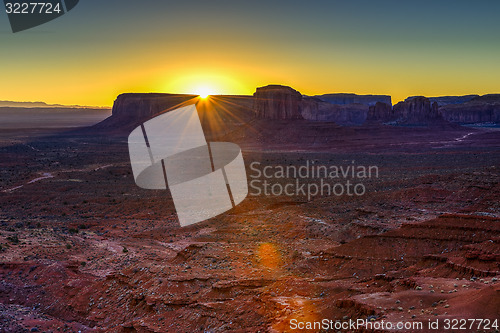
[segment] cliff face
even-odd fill
[[[465,103],[473,99],[474,98],[479,97],[479,95],[464,95],[462,96],[446,96],[432,97],[428,97],[431,103],[437,102],[439,107],[446,105],[453,104],[460,104]],[[410,100],[419,96],[411,96],[406,99],[405,102]]]
[[[309,120],[335,122],[342,125],[358,125],[363,123],[366,119],[368,111],[368,105],[362,104],[348,104],[342,105],[329,103],[319,98],[302,96],[299,92],[290,87],[277,85],[270,85],[263,87],[257,88],[254,97],[254,107],[257,117],[269,119],[299,119],[303,118]]]
[[[395,115],[392,109],[392,105],[380,102],[378,102],[374,105],[369,107],[369,109],[366,121],[368,123],[384,123],[394,121],[396,120]]]
[[[398,123],[408,125],[427,125],[435,123],[443,122],[444,120],[438,110],[438,106],[437,102],[431,103],[429,99],[425,97],[419,96],[403,102],[400,102],[394,105],[393,111]]]
[[[152,93],[145,94],[141,93],[120,94],[116,99],[113,106],[111,117],[96,125],[92,128],[99,130],[104,128],[108,131],[126,132],[131,130],[139,125],[163,112],[189,104],[193,104],[198,102],[197,107],[199,116],[207,135],[215,134],[222,135],[231,130],[234,125],[240,125],[248,122],[256,116],[253,110],[253,96],[211,96],[208,101],[198,100],[197,96],[190,95]]]
[[[444,106],[439,109],[445,119],[451,122],[466,124],[477,123],[500,123],[500,94],[493,95],[478,96],[463,104],[449,105]]]
[[[383,95],[362,95],[343,93],[337,93],[333,94],[328,94],[313,96],[323,101],[333,104],[341,105],[354,104],[361,104],[369,106],[374,106],[378,102],[384,103],[392,105],[391,96]]]
[[[358,125],[363,123],[366,119],[368,111],[368,105],[359,104],[337,105],[322,101],[316,98],[304,97],[302,103],[301,113],[304,118],[308,120],[319,121],[325,121],[334,122],[340,125]]]
[[[272,85],[258,88],[253,96],[211,96],[212,103],[204,103],[202,99],[198,106],[198,112],[204,128],[215,135],[222,135],[233,130],[235,126],[244,124],[256,117],[264,119],[303,119],[322,122],[334,122],[340,125],[360,125],[364,123],[372,124],[392,122],[403,125],[430,125],[447,121],[457,123],[500,123],[500,95],[488,95],[477,97],[460,104],[449,104],[438,108],[438,103],[424,97],[410,98],[391,107],[390,103],[378,102],[369,106],[370,100],[364,99],[367,104],[333,104],[319,98],[303,96],[297,91],[288,86]],[[100,129],[123,131],[129,130],[165,111],[180,106],[184,103],[195,103],[197,96],[191,95],[161,94],[120,94],[114,104],[111,117],[94,127]],[[360,99],[349,99],[342,94],[330,94],[334,96],[344,96],[340,99],[331,101],[344,103]],[[467,97],[461,95],[457,100],[452,97],[444,97],[443,102],[458,102]],[[390,101],[390,96],[374,96],[383,100]]]
[[[119,95],[115,100],[112,111],[112,116],[102,125],[107,125],[115,127],[119,127],[126,126],[132,128],[155,116],[156,115],[165,110],[186,102],[196,97],[192,95],[161,94],[159,93],[128,93]]]
[[[269,119],[302,119],[301,111],[302,95],[297,91],[290,87],[278,85],[269,85],[264,87],[259,87],[254,94],[254,107],[257,117]]]
[[[297,91],[290,87],[277,85],[269,85],[257,89],[253,96],[213,96],[209,98],[216,103],[202,103],[198,105],[198,112],[203,124],[207,129],[213,125],[213,115],[217,114],[218,119],[229,126],[233,124],[238,124],[243,120],[248,120],[254,117],[269,119],[305,119],[309,120],[334,122],[341,125],[359,125],[366,121],[369,106],[362,104],[335,105],[312,97],[304,97]],[[152,118],[166,110],[171,109],[186,103],[191,103],[197,97],[193,95],[184,95],[153,93],[129,93],[119,95],[114,103],[111,117],[99,124],[96,128],[109,128],[125,130],[130,130],[147,120]]]
[[[302,100],[301,111],[302,117],[308,120],[323,121],[329,121],[332,117],[332,115],[338,112],[338,106],[327,103],[320,100],[316,98],[306,97]]]

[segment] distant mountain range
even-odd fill
[[[90,109],[88,108],[95,109],[111,109],[108,107],[88,106],[72,105],[50,104],[48,104],[44,102],[28,102],[6,101],[0,101],[0,107],[26,108],[81,108]]]

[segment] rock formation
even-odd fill
[[[367,116],[366,123],[383,123],[390,122],[396,120],[394,113],[392,109],[392,105],[386,103],[378,102],[374,105],[369,107],[368,115]]]
[[[429,99],[422,96],[418,96],[406,101],[400,102],[393,106],[393,110],[398,124],[407,125],[430,125],[430,124],[443,122],[444,120],[438,110],[438,106],[437,102],[431,103]]]
[[[123,126],[132,128],[157,115],[163,111],[174,107],[177,105],[184,103],[195,97],[194,95],[160,94],[162,93],[126,93],[118,96],[114,103],[112,111],[112,116],[104,122],[103,122],[101,126],[119,127],[123,127]]]
[[[456,96],[446,96],[432,97],[428,97],[428,98],[431,102],[432,103],[437,102],[439,107],[446,105],[453,104],[460,104],[465,103],[476,97],[479,97],[479,95],[475,95],[471,94],[472,95]],[[405,101],[411,100],[412,99],[419,96],[410,96],[412,97],[408,97]]]
[[[334,122],[341,125],[360,125],[365,122],[370,104],[376,105],[376,101],[386,101],[390,104],[391,96],[382,96],[370,95],[362,96],[351,94],[333,94],[325,95],[321,98],[303,96],[297,91],[290,87],[279,85],[269,85],[257,88],[253,96],[211,96],[213,100],[217,102],[210,105],[199,105],[198,109],[202,123],[207,129],[212,125],[206,118],[204,113],[211,114],[210,119],[217,113],[217,118],[227,126],[249,120],[254,117],[279,120],[292,119],[304,119],[318,121]],[[193,102],[194,95],[167,94],[157,93],[126,93],[118,96],[113,106],[112,116],[96,126],[95,128],[117,129],[127,131],[165,111],[187,103]]]
[[[490,95],[478,96],[463,104],[449,105],[443,106],[439,109],[445,119],[451,122],[464,124],[481,123],[495,123],[500,124],[500,94],[492,94]]]
[[[297,91],[290,87],[278,85],[269,85],[264,87],[259,87],[254,94],[254,109],[256,112],[257,117],[269,119],[302,119],[301,111],[302,95]]]
[[[428,110],[428,106],[422,104],[418,106],[414,103],[423,103],[423,97],[408,97],[405,101],[394,106],[394,109],[398,111],[401,122],[414,122],[421,123],[422,119],[414,119],[404,120],[407,115],[405,110],[409,108],[421,108],[426,109],[429,114],[429,119],[436,119],[436,111],[433,104],[437,103],[439,112],[443,119],[449,122],[463,124],[486,123],[500,123],[500,94],[490,94],[482,96],[475,95],[455,96],[445,96],[428,98],[432,110]]]
[[[199,103],[198,110],[202,124],[208,133],[220,135],[234,130],[234,126],[246,124],[254,118],[281,120],[290,119],[303,119],[321,122],[334,122],[339,125],[355,125],[393,122],[402,125],[429,125],[442,123],[447,121],[457,123],[500,123],[500,95],[489,95],[473,97],[475,95],[435,97],[431,99],[419,96],[407,99],[391,108],[391,96],[375,95],[331,94],[314,97],[303,96],[296,90],[290,87],[279,85],[269,85],[257,89],[253,96],[211,96],[212,103]],[[112,112],[112,116],[94,127],[96,129],[127,131],[165,111],[185,104],[197,102],[195,95],[164,94],[156,93],[140,93],[136,94],[120,94],[115,101]],[[446,105],[439,107],[439,103],[455,103]]]
[[[354,104],[361,104],[369,106],[373,106],[378,102],[384,103],[392,105],[391,96],[383,95],[360,95],[349,93],[336,93],[332,94],[328,94],[313,96],[323,101],[333,104],[341,105]]]
[[[334,122],[341,125],[360,125],[365,121],[368,111],[368,105],[359,103],[347,104],[333,104],[316,97],[311,97],[303,96],[297,91],[290,87],[278,85],[271,85],[263,87],[257,88],[254,97],[254,109],[258,118],[273,119],[299,119],[303,118],[309,120]]]
[[[318,100],[332,105],[329,108],[325,106],[319,107],[319,114],[315,116],[314,112],[310,112],[307,116],[303,114],[306,119],[317,120],[321,121],[322,120],[334,121],[341,125],[361,125],[367,120],[369,109],[369,107],[374,106],[378,103],[382,103],[388,105],[390,109],[392,106],[391,96],[383,95],[360,95],[348,93],[336,93],[313,96]],[[324,112],[325,109],[330,109],[330,112]]]
[[[352,103],[354,104],[340,105],[340,111],[337,117],[333,119],[337,124],[342,125],[359,125],[363,124],[366,120],[369,108],[369,106],[364,104],[356,103]]]
[[[325,121],[329,121],[332,117],[333,114],[338,112],[338,107],[329,103],[325,102],[313,97],[304,97],[302,102],[301,109],[301,113],[303,117],[308,120]]]
[[[334,122],[340,125],[360,125],[365,121],[368,111],[368,106],[361,104],[338,105],[325,102],[317,98],[309,97],[304,97],[302,103],[302,108],[301,112],[303,117],[308,120]]]
[[[119,95],[115,100],[112,111],[112,116],[95,126],[94,129],[110,129],[127,132],[131,130],[143,122],[152,118],[163,112],[186,104],[190,104],[198,102],[197,96],[193,95],[153,93],[129,93]],[[253,103],[253,97],[249,96],[211,96],[207,102],[202,102],[197,105],[198,112],[203,125],[205,129],[210,131],[212,127],[216,127],[220,133],[225,132],[232,125],[244,123],[255,117],[252,107]]]

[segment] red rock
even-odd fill
[[[385,95],[359,95],[351,93],[333,93],[331,94],[318,95],[313,96],[323,101],[333,104],[339,105],[360,104],[371,106],[375,105],[378,102],[387,104],[392,105],[391,96]]]
[[[435,124],[445,122],[438,110],[438,104],[435,102],[431,104],[430,100],[422,95],[403,102],[400,102],[393,106],[393,110],[399,124],[410,125],[424,125]]]
[[[395,119],[394,113],[392,109],[392,105],[384,103],[378,102],[373,106],[370,106],[369,109],[366,121],[368,123],[382,123],[387,122],[394,121]]]
[[[445,119],[451,122],[461,123],[465,124],[470,123],[500,123],[500,95],[483,95],[485,96],[476,97],[465,103],[461,104],[452,104],[443,106],[439,109]]]
[[[362,104],[354,104],[338,105],[323,101],[317,98],[308,97],[304,97],[302,103],[302,115],[305,119],[317,121],[321,121],[334,122],[341,125],[361,125],[366,119],[369,106]]]
[[[264,87],[259,87],[254,94],[254,108],[258,118],[274,119],[302,119],[301,110],[302,95],[297,91],[290,87],[278,85],[269,85]]]

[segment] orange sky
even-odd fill
[[[500,23],[496,16],[500,9],[498,1],[479,7],[466,1],[453,1],[453,7],[429,2],[428,7],[389,1],[374,2],[362,1],[356,5],[329,1],[308,5],[291,2],[286,7],[267,2],[248,4],[220,1],[219,6],[197,1],[196,10],[186,4],[174,7],[154,2],[139,7],[138,2],[109,0],[96,11],[96,3],[83,2],[71,12],[59,19],[28,31],[15,34],[9,33],[7,25],[1,25],[0,42],[0,100],[39,101],[50,103],[111,106],[117,95],[124,92],[150,92],[195,93],[206,90],[214,94],[252,94],[256,87],[269,84],[285,84],[309,95],[339,92],[392,95],[394,103],[411,95],[425,96],[498,93],[500,72]]]

